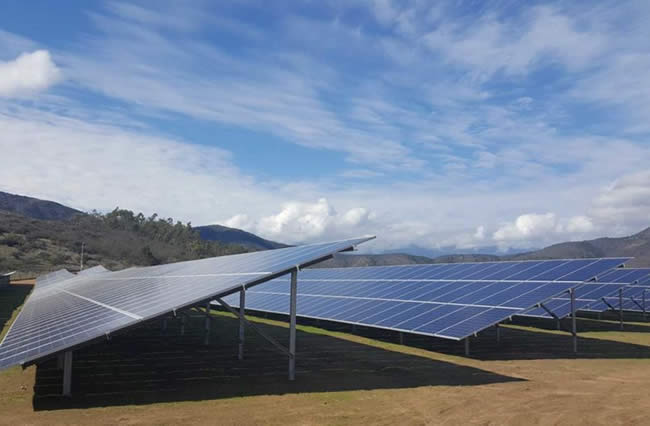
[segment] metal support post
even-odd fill
[[[466,337],[464,340],[464,346],[465,356],[469,356],[470,354],[470,346],[469,337]]]
[[[209,300],[206,304],[205,311],[206,309],[205,316],[205,328],[204,345],[209,345],[210,331],[211,322],[210,309],[210,302]]]
[[[577,354],[577,338],[576,315],[575,292],[573,288],[569,290],[570,295],[571,313],[571,325],[572,329],[573,347],[573,352]]]
[[[404,334],[401,332],[399,332],[399,344],[402,345],[404,344]]]
[[[290,325],[289,358],[289,380],[292,381],[295,379],[295,362],[296,340],[296,316],[297,294],[297,275],[298,267],[291,272],[290,310]]]
[[[244,355],[245,333],[245,287],[240,290],[239,315],[239,334],[238,355],[238,359],[242,360]]]
[[[621,287],[619,290],[619,313],[620,329],[622,330],[624,329],[623,318],[623,290]]]
[[[357,329],[356,325],[354,324],[352,324],[351,331],[352,333],[356,333]]]
[[[167,318],[164,318],[162,322],[162,333],[165,334],[166,334],[168,325],[167,320]]]
[[[557,330],[561,330],[561,322],[560,318],[557,318],[556,321],[556,328]]]
[[[499,324],[497,324],[495,325],[496,333],[496,342],[499,343],[500,343],[501,339],[501,328]]]
[[[64,353],[63,370],[63,393],[62,391],[63,396],[71,396],[71,385],[72,368],[72,364],[73,356],[72,358],[73,351],[68,351]]]
[[[642,303],[643,317],[644,321],[647,320],[647,316],[646,299],[646,293],[647,289],[643,289],[642,296]]]

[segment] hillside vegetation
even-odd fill
[[[137,214],[128,210],[116,209],[106,215],[98,213],[76,215],[66,220],[39,220],[0,210],[0,270],[19,270],[22,276],[33,275],[61,268],[79,269],[81,244],[85,243],[85,265],[90,266],[101,264],[110,269],[119,269],[135,265],[142,266],[245,252],[244,247],[212,241],[204,241],[189,223],[174,222],[172,218],[164,219],[154,215],[146,217],[141,213]]]

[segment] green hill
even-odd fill
[[[0,270],[18,270],[21,276],[31,276],[56,269],[65,268],[75,271],[79,269],[81,244],[85,244],[85,265],[90,266],[101,264],[110,269],[119,269],[131,266],[141,266],[245,252],[245,248],[237,245],[202,240],[198,232],[189,224],[158,218],[155,214],[149,217],[126,210],[116,209],[109,214],[77,214],[65,220],[40,220],[5,211],[0,211]]]

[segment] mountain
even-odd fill
[[[434,257],[418,256],[404,253],[371,255],[361,254],[339,254],[333,259],[314,266],[317,267],[337,267],[417,264],[468,262],[482,262],[487,261],[510,260],[560,259],[569,258],[616,257],[633,257],[634,259],[625,265],[629,267],[650,267],[650,227],[638,233],[630,236],[617,238],[604,237],[592,240],[560,243],[539,250],[511,255],[501,256],[489,254],[453,254]]]
[[[47,201],[25,196],[12,194],[0,191],[0,210],[11,212],[34,219],[45,220],[66,220],[83,213],[83,212],[52,201]]]
[[[202,239],[208,241],[218,241],[223,243],[239,245],[249,250],[263,250],[289,247],[288,245],[264,239],[256,235],[239,229],[218,225],[208,225],[206,226],[199,226],[194,228],[199,234]]]
[[[5,211],[0,211],[0,271],[17,269],[22,277],[32,276],[62,268],[74,270],[79,268],[81,246],[84,242],[84,261],[87,266],[102,265],[112,270],[135,266],[142,266],[246,252],[245,248],[236,245],[202,240],[197,232],[188,225],[168,219],[160,219],[155,215],[148,218],[130,211],[116,209],[108,214],[78,214],[66,220],[40,220]]]
[[[314,265],[315,268],[346,267],[377,266],[420,264],[445,263],[494,261],[501,259],[499,256],[478,254],[455,254],[439,256],[434,258],[403,253],[371,254],[348,254],[342,253],[334,256],[334,258],[318,264]]]
[[[631,236],[616,238],[611,238],[607,237],[584,241],[559,243],[536,251],[509,256],[508,259],[520,260],[527,259],[546,259],[569,258],[600,257],[634,257],[634,259],[626,265],[632,267],[646,267],[650,266],[650,227],[640,232]]]

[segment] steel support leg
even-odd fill
[[[496,342],[499,343],[500,343],[501,339],[501,328],[499,324],[497,324],[495,325],[496,333]]]
[[[643,317],[644,321],[647,320],[647,316],[646,299],[646,289],[644,289],[642,293],[642,303]]]
[[[210,307],[211,306],[210,302],[206,303],[205,311],[206,309],[205,318],[205,328],[204,345],[209,345],[210,333],[211,324]]]
[[[465,356],[469,356],[470,354],[470,344],[469,337],[468,337],[464,339],[464,348]]]
[[[399,344],[402,345],[404,344],[404,334],[401,332],[399,332]]]
[[[63,396],[71,396],[71,383],[72,369],[73,351],[68,351],[64,353],[63,372],[63,393],[62,391]]]
[[[577,338],[576,315],[575,293],[575,289],[569,289],[570,296],[571,312],[571,326],[573,342],[573,352],[577,354]]]
[[[243,287],[240,291],[239,314],[239,334],[238,355],[238,359],[242,360],[244,355],[245,333],[245,290]]]
[[[622,330],[624,329],[623,318],[623,290],[621,287],[619,290],[619,313],[620,329]]]
[[[297,268],[291,272],[290,308],[290,319],[289,364],[289,380],[292,381],[295,379],[295,362],[296,340],[296,316],[297,294]]]
[[[556,320],[556,328],[557,330],[561,330],[561,321],[558,317]]]

